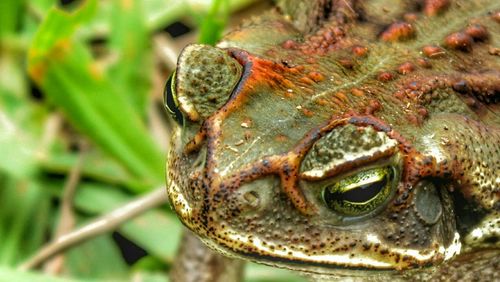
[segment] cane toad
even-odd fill
[[[180,54],[176,70],[167,83],[165,98],[167,108],[178,125],[173,135],[168,167],[168,191],[171,203],[182,222],[212,248],[222,253],[270,265],[325,275],[361,275],[374,272],[418,275],[419,271],[430,270],[425,277],[461,275],[471,269],[482,279],[498,278],[500,255],[500,3],[496,0],[461,1],[435,0],[405,1],[383,0],[361,1],[349,0],[279,1],[277,8],[247,22],[227,35],[215,47],[195,44],[189,45]]]

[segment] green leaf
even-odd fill
[[[84,282],[84,280],[79,280],[64,278],[55,277],[35,272],[28,272],[18,271],[14,269],[0,266],[0,281],[5,281],[28,282],[34,282],[32,281],[41,282]],[[98,281],[93,281],[96,282]]]
[[[135,179],[114,159],[111,158],[98,149],[93,149],[91,150],[86,150],[83,159],[81,170],[81,174],[83,178],[89,179],[103,183],[107,183],[117,185],[123,185],[129,187],[139,186]],[[58,146],[54,146],[47,157],[42,159],[40,163],[44,171],[52,174],[65,175],[77,164],[79,158],[79,154],[65,151],[65,148],[61,148]]]
[[[149,29],[152,30],[168,25],[185,16],[188,12],[188,1],[184,0],[144,0],[143,3],[145,9],[145,13]],[[164,7],[168,7],[167,9]]]
[[[136,262],[134,263],[132,268],[134,272],[141,272],[145,271],[149,272],[164,271],[166,270],[166,266],[164,262],[153,256],[149,255],[146,255],[148,256],[143,257]]]
[[[25,97],[26,93],[27,93],[26,78],[22,63],[24,54],[21,54],[15,50],[6,48],[0,52],[0,104],[4,106],[7,111],[12,112],[18,108]]]
[[[28,9],[36,16],[43,18],[54,5],[56,5],[57,1],[58,0],[29,0],[27,4],[29,8]]]
[[[95,278],[111,280],[124,280],[128,275],[128,271],[126,263],[123,261],[120,250],[109,234],[103,235],[83,243],[68,251],[65,255],[66,258],[64,266],[64,272],[72,277],[87,278]]]
[[[119,228],[120,233],[140,246],[150,254],[162,260],[163,262],[170,263],[175,255],[182,230],[182,226],[176,216],[161,209],[156,209],[147,212],[128,222]],[[97,214],[103,214],[112,210],[124,204],[134,198],[117,189],[109,189],[112,188],[96,184],[83,184],[78,187],[78,191],[75,200],[75,205],[80,209],[87,212]]]
[[[133,272],[132,276],[134,279],[134,281],[138,281],[157,282],[168,282],[169,280],[167,273],[168,272],[156,272],[140,271],[137,271]]]
[[[230,11],[229,2],[228,0],[213,0],[212,5],[207,13],[198,19],[202,18],[199,24],[199,33],[198,42],[206,44],[213,45],[220,39],[223,31],[228,19]]]
[[[25,232],[28,238],[22,242],[22,246],[20,249],[25,255],[26,253],[26,258],[37,251],[45,242],[47,234],[52,222],[52,218],[51,217],[52,213],[51,206],[51,199],[50,195],[46,193],[43,189],[45,187],[41,187],[42,189],[39,196],[36,200],[36,202],[33,208],[33,213],[30,217],[30,221]]]
[[[22,9],[24,5],[24,0],[2,0],[0,3],[0,44],[4,38],[15,33],[18,27],[19,19],[21,15]]]
[[[151,47],[149,43],[149,34],[143,12],[142,1],[136,0],[128,1],[114,1],[111,16],[111,27],[113,31],[110,35],[109,42],[109,49],[116,57],[116,62],[110,70],[110,80],[120,82],[116,84],[120,93],[125,96],[134,107],[136,111],[144,117],[147,106],[147,98],[151,88],[151,81],[153,66],[152,64]]]
[[[120,230],[127,238],[133,241],[144,249],[150,254],[158,258],[167,263],[172,263],[177,250],[183,229],[182,225],[174,215],[159,210],[155,210],[146,213],[128,222],[121,227]]]
[[[6,115],[7,111],[4,110],[1,104],[0,106],[0,171],[6,172],[10,175],[16,177],[17,179],[28,178],[36,173],[36,161],[33,157],[36,149],[35,145],[31,139],[22,132],[17,124],[11,118]]]
[[[0,209],[0,240],[2,243],[0,246],[0,265],[13,265],[27,257],[34,249],[39,247],[42,239],[47,229],[46,215],[38,214],[49,212],[46,210],[50,199],[42,193],[42,190],[39,184],[33,181],[17,180],[10,178],[6,178],[2,186],[2,190],[0,196],[2,209]],[[40,222],[35,222],[36,219],[43,220]]]
[[[309,280],[304,277],[299,275],[298,272],[295,272],[288,270],[276,268],[254,263],[246,263],[245,274],[245,281],[248,282],[305,282]]]
[[[164,166],[163,156],[149,134],[146,127],[139,114],[120,90],[123,81],[114,81],[109,78],[107,73],[93,60],[89,51],[82,42],[77,41],[72,37],[78,26],[84,21],[89,19],[95,9],[95,1],[87,1],[82,7],[71,14],[54,7],[49,13],[37,33],[29,51],[29,70],[32,77],[40,86],[51,102],[58,106],[64,113],[72,124],[86,134],[97,144],[117,159],[135,175],[143,180],[145,186],[150,186],[164,181]]]
[[[180,20],[189,15],[193,9],[197,13],[205,13],[212,5],[212,1],[186,0],[142,0],[142,5],[144,9],[144,17],[146,21],[146,25],[149,31],[155,31],[163,28],[168,25]],[[113,9],[112,3],[107,1],[99,3],[99,8],[96,17],[92,19],[90,23],[83,27],[81,34],[83,38],[104,37],[113,33],[109,23],[109,19]],[[230,11],[236,11],[257,2],[259,0],[222,0],[228,1]]]
[[[7,49],[0,51],[0,156],[0,171],[4,171],[17,178],[27,178],[36,171],[36,164],[37,160],[33,157],[37,151],[38,133],[36,128],[43,122],[44,116],[38,116],[40,110],[29,102],[26,96],[27,92],[27,81],[22,64],[22,51],[11,49]]]

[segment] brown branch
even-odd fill
[[[83,165],[85,146],[81,146],[81,152],[79,153],[77,161],[70,171],[67,180],[63,189],[63,193],[61,201],[61,213],[59,223],[55,235],[55,239],[59,238],[68,233],[74,228],[75,222],[73,207],[73,202],[76,189],[81,177],[81,170]],[[45,272],[52,274],[56,274],[62,271],[64,263],[64,255],[59,255],[46,262],[44,266]]]
[[[115,230],[119,226],[123,223],[154,208],[167,203],[168,199],[164,187],[160,187],[110,212],[77,229],[58,238],[54,241],[44,246],[33,256],[19,266],[19,270],[26,271],[37,267],[49,259],[62,252],[72,247],[101,234]]]

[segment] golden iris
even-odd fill
[[[323,191],[323,197],[324,201],[329,208],[341,214],[349,216],[356,216],[368,213],[383,204],[390,195],[394,174],[393,169],[388,166],[383,168],[377,168],[366,170],[340,180],[333,184],[325,187]]]

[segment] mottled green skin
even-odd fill
[[[449,270],[478,269],[480,278],[494,278],[499,267],[500,129],[500,58],[495,51],[500,45],[499,1],[495,0],[455,1],[438,9],[432,7],[449,1],[319,1],[312,4],[298,0],[252,20],[226,36],[218,45],[243,66],[243,76],[224,105],[202,120],[186,120],[185,126],[175,132],[169,162],[169,197],[182,222],[211,247],[223,253],[273,265],[325,275],[367,276],[377,271],[406,270],[394,273],[403,277],[438,278],[442,275],[453,277]],[[395,168],[397,180],[389,198],[374,211],[362,216],[342,217],[327,207],[320,196],[323,187],[360,171],[387,166]],[[361,143],[348,127],[379,134]],[[349,158],[356,149],[361,153],[355,159]],[[305,9],[291,9],[298,1]],[[443,264],[457,259],[461,264]],[[308,173],[313,166],[318,172]],[[322,152],[320,146],[330,146]]]

